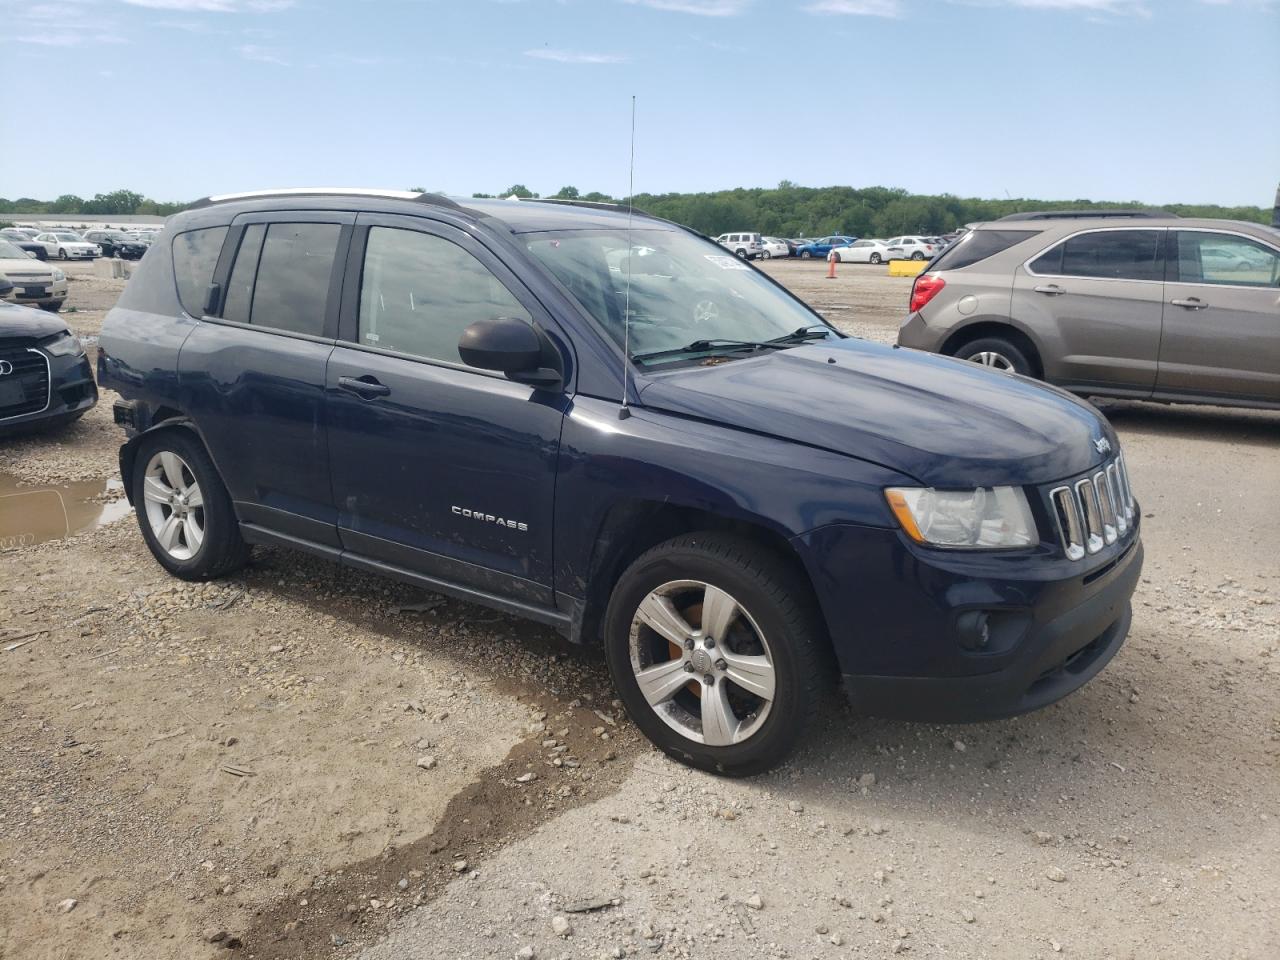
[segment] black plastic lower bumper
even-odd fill
[[[854,709],[873,716],[936,722],[958,723],[997,719],[1036,710],[1057,701],[1079,689],[1101,671],[1121,647],[1128,634],[1132,617],[1130,601],[1142,569],[1143,549],[1139,540],[1108,574],[1105,585],[1095,591],[1085,601],[1038,625],[1018,646],[1017,657],[997,671],[963,676],[929,677],[844,675],[844,687]]]

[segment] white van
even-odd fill
[[[746,259],[754,259],[763,255],[764,251],[764,243],[761,233],[726,233],[716,238],[716,242],[739,258]]]

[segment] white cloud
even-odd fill
[[[711,17],[727,17],[739,15],[751,4],[752,0],[624,0],[629,4],[643,6],[659,10]]]
[[[538,48],[525,51],[524,55],[528,57],[569,64],[617,64],[626,62],[628,58],[619,55],[574,51],[546,48]]]
[[[272,48],[250,44],[238,46],[237,50],[242,58],[250,61],[283,66],[289,65],[279,51]]]
[[[887,18],[896,18],[902,15],[902,0],[819,0],[803,8],[809,13],[825,15],[849,15],[872,16]]]

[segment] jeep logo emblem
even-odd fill
[[[1101,437],[1093,440],[1093,443],[1096,449],[1099,454],[1104,454],[1111,451],[1111,445],[1109,441],[1106,437]]]

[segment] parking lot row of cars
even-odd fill
[[[769,259],[782,257],[815,258],[827,259],[834,252],[835,259],[840,262],[877,264],[895,260],[929,260],[936,256],[961,234],[943,236],[906,235],[885,239],[869,239],[846,235],[835,235],[819,238],[777,238],[751,232],[721,234],[715,241],[741,259]]]
[[[75,259],[94,259],[102,256],[136,260],[143,256],[158,234],[158,230],[142,229],[130,232],[109,228],[89,230],[83,233],[68,229],[42,230],[17,226],[0,229],[0,239],[7,240],[41,260],[50,259],[68,260]]]
[[[65,271],[45,261],[91,260],[100,257],[116,257],[138,261],[144,256],[158,234],[158,230],[142,230],[131,232],[107,228],[90,230],[83,233],[65,229],[45,230],[23,227],[0,228],[0,300],[39,307],[50,312],[60,311],[68,292]]]

